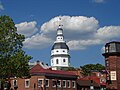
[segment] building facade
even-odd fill
[[[50,69],[46,69],[38,63],[39,64],[37,64],[31,68],[30,72],[31,76],[30,78],[17,78],[15,83],[15,79],[11,80],[11,86],[13,89],[16,85],[18,87],[17,90],[77,90],[76,82],[77,78],[77,77],[78,76],[73,73],[65,71],[59,70],[53,70],[49,68]]]
[[[51,54],[51,63],[52,69],[57,70],[57,69],[61,69],[61,67],[69,67],[70,65],[70,61],[69,48],[64,40],[63,31],[62,27],[61,26],[60,24],[59,27],[57,30],[56,42],[55,40],[53,47],[52,45]]]
[[[105,53],[103,55],[105,58],[105,62],[107,74],[107,79],[106,77],[107,81],[107,87],[106,85],[107,90],[119,90],[120,88],[120,42],[118,42],[112,41],[114,42],[110,42],[105,45]]]

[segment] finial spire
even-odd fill
[[[59,27],[60,29],[63,25],[61,23],[62,18],[60,16],[59,19]]]

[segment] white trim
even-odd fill
[[[56,84],[56,80],[54,79],[52,79],[52,87],[56,87],[56,85],[53,86],[53,82],[54,80]]]
[[[62,87],[65,88],[66,88],[66,80],[64,80],[63,79],[62,86],[64,81],[65,81],[65,86]]]
[[[71,85],[70,80],[67,80],[67,88],[69,88],[71,87]],[[69,87],[68,87],[68,83],[69,83]]]
[[[38,87],[43,87],[43,79],[40,78],[38,78]],[[41,84],[39,83],[39,81],[42,81]],[[40,84],[40,85],[39,84]]]
[[[30,79],[25,79],[25,88],[29,88],[30,86]],[[28,86],[26,82],[28,81]]]
[[[75,88],[76,86],[75,81],[72,81],[72,88]],[[74,87],[73,85],[74,82]]]
[[[60,87],[61,87],[61,81],[62,80],[58,80],[60,83],[60,84],[59,86],[57,81],[57,86]]]
[[[12,80],[12,82],[13,84],[11,85],[15,86],[15,82],[14,84],[15,80]],[[17,79],[16,81],[16,86],[17,84]]]
[[[46,82],[46,80],[48,80],[48,85],[47,86],[45,85],[47,87],[49,87],[49,80],[50,79],[45,79],[45,84]]]

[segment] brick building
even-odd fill
[[[114,42],[110,42],[105,45],[105,53],[103,55],[105,58],[105,62],[107,74],[107,79],[106,77],[107,81],[107,88],[106,86],[107,90],[119,90],[120,88],[120,42],[118,42],[112,41]]]
[[[88,77],[84,77],[77,80],[77,90],[105,90],[106,86],[106,83],[102,81],[101,83],[101,78],[100,78],[96,76],[86,76]]]
[[[47,69],[43,68],[39,63],[37,64],[31,68],[30,72],[31,76],[30,78],[22,78],[24,79],[18,78],[17,77],[16,82],[13,82],[16,80],[12,80],[11,83],[13,89],[15,85],[17,85],[18,87],[18,89],[16,90],[77,90],[76,81],[77,77],[78,76],[73,73],[65,71],[59,70],[52,70],[49,68]]]

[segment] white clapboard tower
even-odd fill
[[[63,32],[62,25],[59,25],[58,30],[57,28],[57,32],[56,41],[55,40],[53,47],[52,45],[51,54],[51,65],[52,69],[56,70],[60,69],[64,67],[69,67],[70,65],[70,61],[69,48],[64,40]]]

